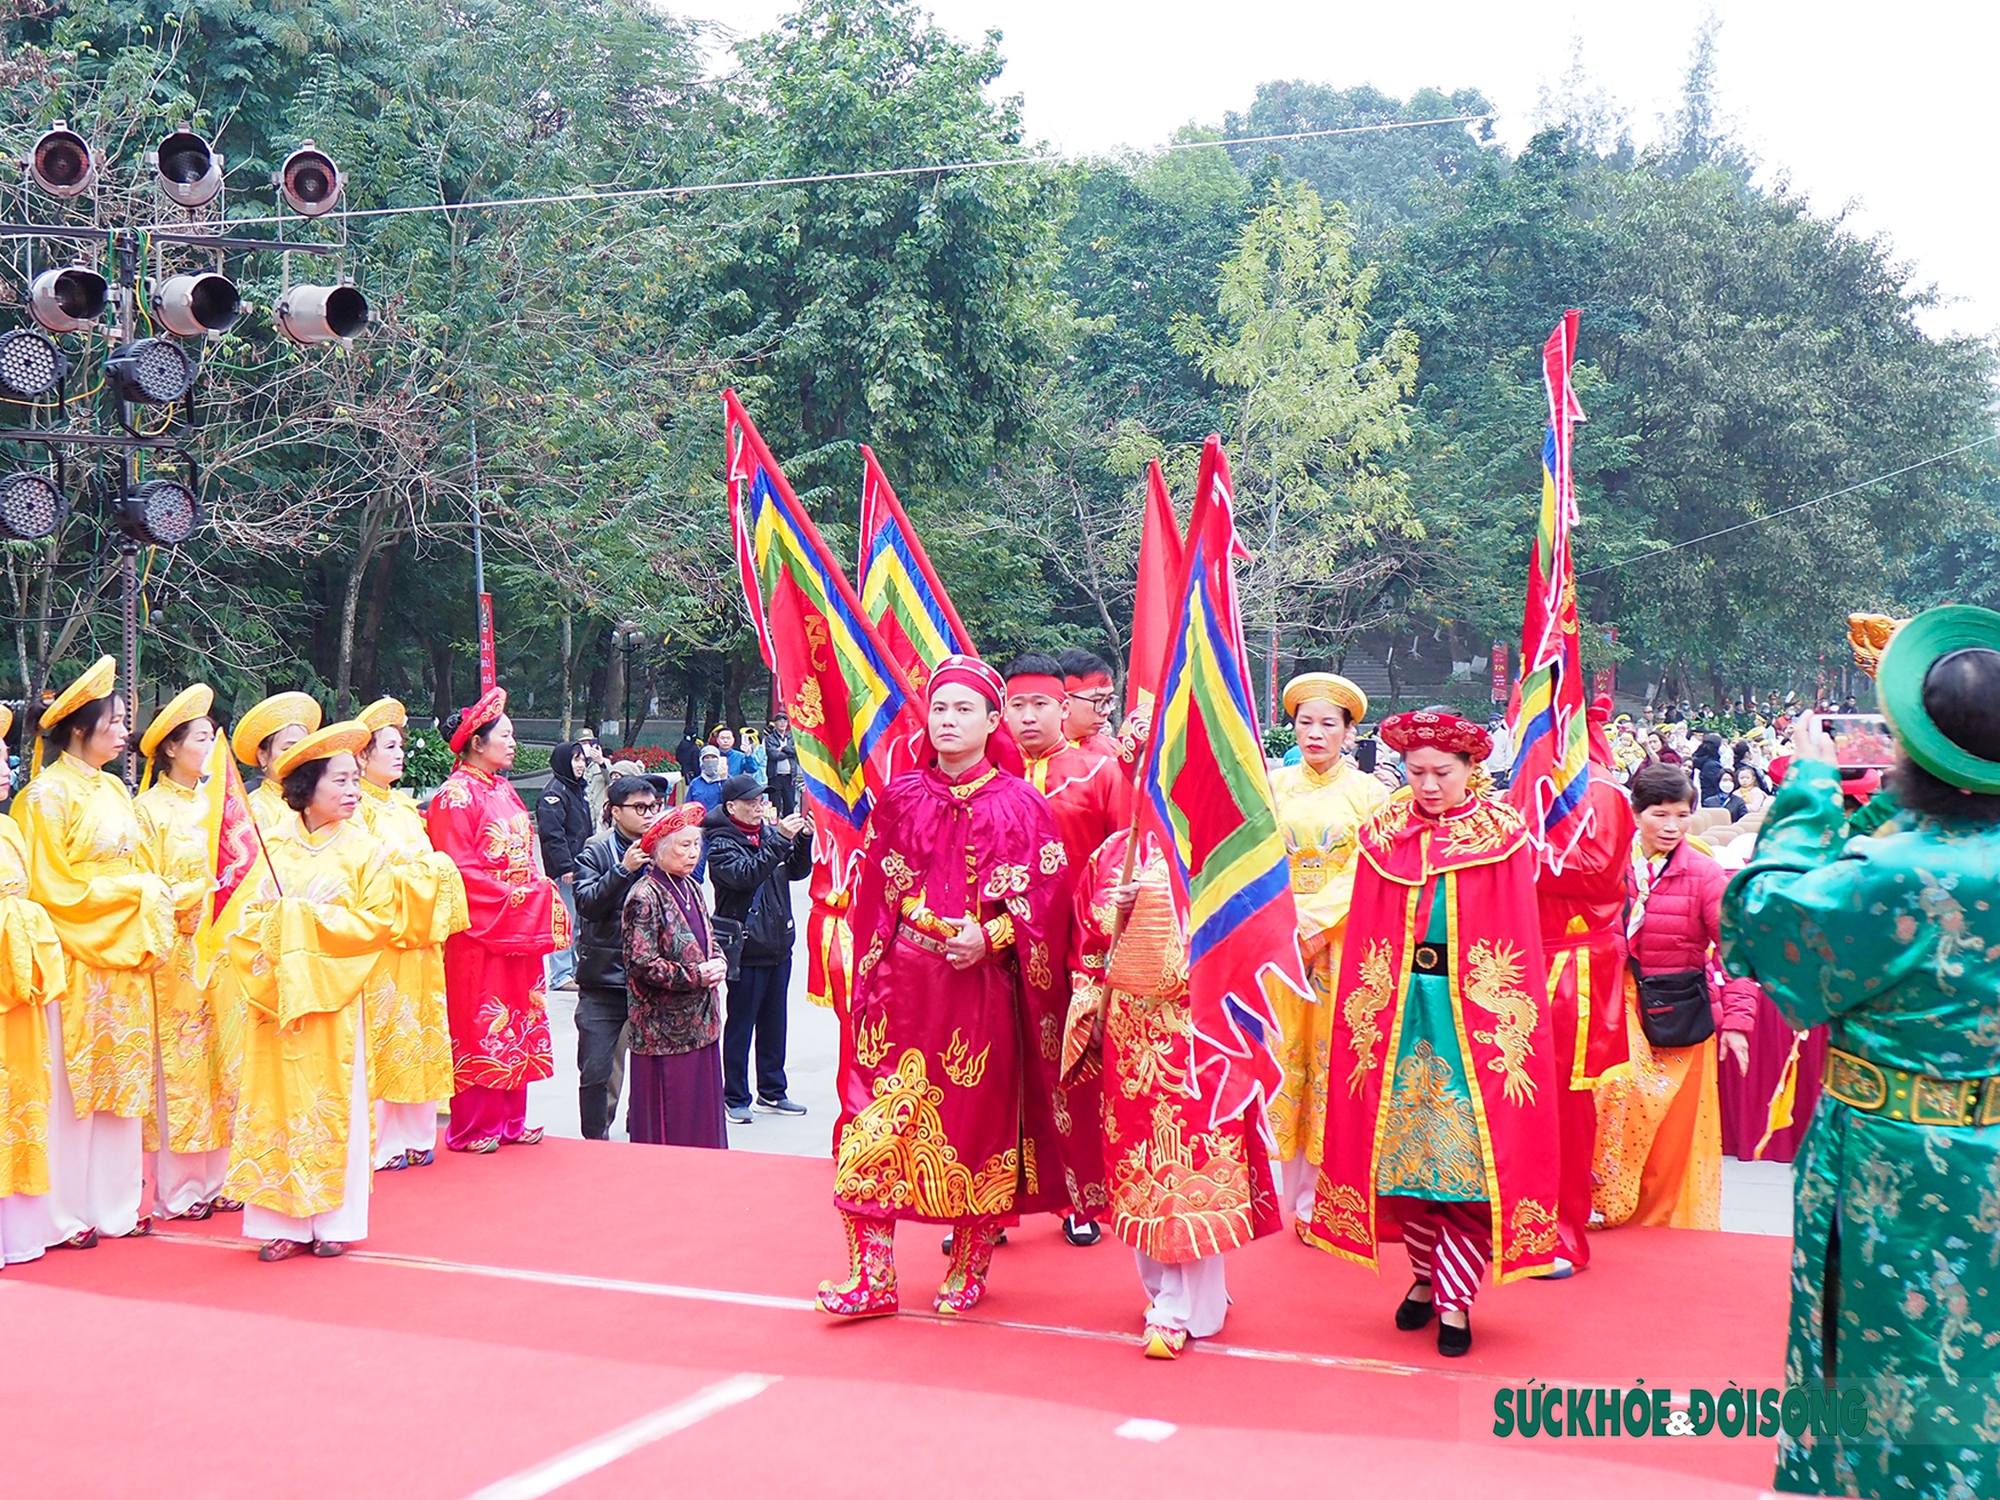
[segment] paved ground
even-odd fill
[[[834,1078],[837,1054],[837,1028],[832,1012],[810,1004],[804,996],[803,963],[794,965],[790,1000],[787,1071],[790,1096],[810,1109],[803,1119],[753,1113],[753,1124],[729,1126],[731,1148],[795,1155],[828,1155],[835,1109]],[[1791,1168],[1786,1164],[1724,1160],[1722,1228],[1727,1231],[1788,1236],[1791,1232]],[[549,1009],[555,1052],[556,1076],[531,1087],[529,1119],[556,1135],[580,1136],[574,1022],[574,991],[551,994]],[[803,934],[806,904],[803,883],[795,887],[798,925]],[[625,1141],[622,1111],[611,1138]]]

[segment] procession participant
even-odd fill
[[[700,885],[691,877],[702,850],[704,812],[699,804],[685,804],[655,819],[635,842],[646,863],[623,898],[622,919],[625,984],[629,992],[632,1100],[628,1110],[628,1134],[634,1143],[727,1149],[719,993],[728,965],[715,941]]]
[[[933,1305],[940,1313],[966,1312],[981,1298],[1001,1215],[1055,1211],[1065,1198],[1050,1096],[1067,1005],[1062,962],[1067,949],[1066,856],[1047,803],[1018,776],[1019,754],[1001,718],[1006,689],[997,671],[961,654],[942,661],[928,682],[928,736],[935,763],[896,777],[872,812],[852,914],[857,959],[851,1017],[853,1060],[839,1081],[849,1122],[839,1139],[834,1194],[851,1253],[848,1281],[821,1283],[817,1305],[838,1317],[869,1317],[897,1311],[893,1222],[906,1219],[954,1225],[952,1263]]]
[[[1600,697],[1588,709],[1587,830],[1565,856],[1560,874],[1543,865],[1538,869],[1536,890],[1553,1035],[1561,1177],[1558,1201],[1558,1252],[1552,1277],[1560,1279],[1589,1266],[1588,1226],[1592,1212],[1592,1165],[1597,1126],[1594,1086],[1609,1070],[1627,1061],[1625,919],[1635,824],[1630,799],[1613,778],[1613,751],[1605,732],[1611,701]]]
[[[223,1195],[243,1050],[243,1006],[231,966],[222,962],[201,974],[194,937],[215,884],[198,789],[216,737],[211,688],[197,682],[160,708],[139,741],[151,784],[133,800],[139,835],[136,864],[168,881],[176,908],[176,939],[167,960],[149,976],[154,1020],[157,1107],[146,1123],[145,1144],[153,1166],[155,1215],[200,1220],[242,1207]]]
[[[439,936],[422,944],[394,943],[381,955],[379,971],[367,994],[368,1073],[374,1108],[374,1166],[388,1170],[431,1165],[435,1159],[438,1108],[452,1094],[452,1046],[446,1011],[443,934],[463,929],[468,916],[464,882],[450,859],[434,850],[415,800],[395,787],[405,767],[406,708],[397,699],[384,697],[365,707],[358,718],[372,736],[360,755],[361,799],[357,816],[362,826],[382,844],[401,901],[413,909],[439,908]],[[403,929],[422,932],[429,923],[406,920]]]
[[[1050,656],[1030,653],[1018,657],[1006,668],[1006,721],[1023,755],[1025,780],[1046,797],[1072,873],[1079,870],[1103,843],[1130,822],[1130,787],[1117,760],[1076,748],[1063,733],[1066,690],[1060,665]],[[1095,1219],[1108,1203],[1104,1172],[1099,1081],[1093,1075],[1060,1087],[1054,1098],[1056,1126],[1061,1137],[1071,1209],[1062,1219],[1067,1242],[1083,1247],[1099,1243],[1102,1232]]]
[[[1117,758],[1120,744],[1110,730],[1110,721],[1116,709],[1116,691],[1113,670],[1100,656],[1086,650],[1075,648],[1063,651],[1059,659],[1064,685],[1063,731],[1072,743],[1083,749]]]
[[[51,1064],[50,1030],[61,1026],[59,1003],[66,971],[59,938],[46,912],[29,898],[26,847],[17,823],[0,816],[0,1263],[16,1264],[39,1259],[61,1236],[55,1233],[48,1154]],[[0,745],[0,800],[10,792],[12,774],[4,749]],[[13,723],[13,711],[0,704],[0,741]]]
[[[1280,1031],[1275,1048],[1284,1082],[1269,1107],[1276,1154],[1283,1173],[1282,1197],[1302,1223],[1309,1218],[1322,1154],[1327,1107],[1330,1033],[1343,938],[1354,886],[1357,829],[1389,800],[1384,784],[1347,761],[1342,755],[1355,724],[1367,716],[1368,699],[1354,683],[1335,674],[1309,671],[1286,683],[1282,697],[1301,755],[1300,763],[1282,767],[1271,776],[1273,803],[1288,854],[1301,951],[1312,992],[1308,1003],[1282,987],[1272,1000]]]
[[[1714,984],[1721,898],[1728,876],[1705,849],[1687,836],[1696,794],[1682,767],[1657,763],[1635,774],[1630,789],[1639,834],[1631,856],[1631,900],[1625,923],[1634,976],[1624,1017],[1630,1064],[1604,1077],[1594,1088],[1597,1123],[1592,1202],[1607,1229],[1631,1223],[1711,1230],[1720,1228],[1722,1139],[1718,1068],[1719,1051],[1746,1069],[1759,996],[1754,982],[1740,978]],[[1679,994],[1688,1040],[1670,1044],[1665,1027],[1642,1016],[1671,997]]]
[[[545,1002],[543,956],[570,941],[566,908],[556,898],[554,885],[534,868],[532,821],[504,773],[513,765],[516,743],[504,691],[496,686],[446,719],[443,728],[458,765],[428,806],[427,825],[433,847],[456,864],[464,879],[471,926],[446,938],[444,960],[455,1086],[446,1143],[451,1150],[487,1154],[506,1144],[539,1144],[544,1128],[525,1126],[528,1084],[553,1075],[553,1061]]]
[[[279,751],[267,770],[295,817],[264,835],[269,868],[251,899],[251,920],[230,938],[230,951],[247,1006],[245,1054],[228,1184],[244,1202],[243,1235],[263,1242],[257,1257],[271,1263],[307,1253],[331,1259],[365,1236],[371,1187],[367,996],[391,942],[419,938],[432,913],[420,912],[408,927],[383,847],[355,816],[361,797],[358,758],[372,734],[364,723],[345,720],[315,732]]]
[[[277,756],[322,726],[323,714],[319,703],[306,692],[290,691],[267,697],[248,710],[238,722],[231,739],[232,750],[241,765],[257,767],[262,779],[248,794],[248,802],[260,833],[268,834],[292,817],[271,770]]]
[[[2000,1492],[2000,1449],[1992,1439],[2000,1345],[1991,1335],[2000,1282],[1993,1252],[2000,1164],[2000,963],[2000,806],[2000,614],[1968,605],[1923,611],[1890,639],[1877,670],[1878,693],[1898,746],[1892,782],[1904,810],[1891,830],[1850,840],[1831,746],[1809,718],[1795,726],[1791,770],[1767,814],[1754,858],[1731,882],[1722,907],[1727,966],[1760,981],[1795,1028],[1831,1023],[1826,1087],[1793,1170],[1795,1201],[1786,1385],[1865,1392],[1866,1431],[1780,1435],[1776,1490],[1932,1500]]]
[[[1224,1253],[1283,1227],[1262,1107],[1217,1124],[1189,1065],[1195,1041],[1187,997],[1187,948],[1172,898],[1165,859],[1151,833],[1143,836],[1130,882],[1122,881],[1130,832],[1121,828],[1087,859],[1075,891],[1073,943],[1079,963],[1065,1038],[1063,1078],[1094,1075],[1102,1090],[1101,1147],[1107,1167],[1112,1234],[1132,1248],[1148,1299],[1142,1348],[1149,1358],[1177,1358],[1189,1337],[1209,1337],[1221,1331],[1229,1302],[1224,1273]],[[1111,932],[1122,920],[1114,950]]]
[[[1489,1259],[1499,1282],[1533,1275],[1551,1266],[1557,1238],[1558,1137],[1555,1070],[1534,891],[1534,855],[1520,814],[1474,787],[1475,766],[1491,749],[1487,731],[1440,707],[1390,716],[1379,726],[1382,740],[1403,755],[1410,783],[1358,831],[1359,861],[1336,994],[1325,1156],[1306,1241],[1375,1269],[1379,1244],[1398,1223],[1415,1278],[1394,1317],[1398,1329],[1421,1330],[1437,1313],[1439,1353],[1459,1357],[1471,1349],[1470,1309]]]
[[[47,764],[16,800],[14,811],[28,849],[29,896],[47,911],[69,960],[59,1018],[50,1017],[51,1083],[49,1157],[54,1233],[64,1246],[87,1249],[103,1236],[148,1234],[152,1221],[138,1215],[143,1195],[143,1122],[155,1108],[151,971],[172,953],[176,938],[173,893],[165,880],[138,865],[139,830],[125,784],[102,768],[123,754],[128,738],[125,700],[114,691],[116,662],[104,655],[53,700],[40,718]]]

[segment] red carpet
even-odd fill
[[[9,1354],[7,1494],[464,1497],[745,1373],[776,1380],[732,1389],[735,1405],[662,1419],[686,1425],[563,1483],[509,1493],[858,1496],[937,1494],[1061,1474],[1065,1489],[1151,1497],[1346,1480],[1442,1489],[1461,1478],[1487,1497],[1616,1491],[1621,1498],[1752,1495],[1770,1482],[1771,1439],[1495,1439],[1492,1396],[1500,1385],[1775,1386],[1782,1365],[1787,1239],[1631,1229],[1595,1239],[1593,1269],[1570,1280],[1488,1289],[1474,1315],[1476,1351],[1461,1362],[1439,1359],[1432,1334],[1398,1334],[1389,1317],[1405,1283],[1396,1250],[1380,1279],[1279,1236],[1232,1256],[1230,1326],[1175,1363],[1144,1361],[1135,1349],[1144,1300],[1127,1250],[1068,1247],[1049,1217],[1018,1227],[997,1257],[987,1301],[961,1324],[927,1312],[944,1264],[935,1227],[905,1226],[898,1245],[904,1304],[922,1315],[840,1326],[805,1308],[817,1281],[844,1265],[825,1161],[554,1140],[482,1159],[443,1155],[435,1168],[378,1176],[371,1237],[345,1260],[261,1264],[232,1241],[237,1220],[167,1226],[161,1237],[50,1256],[0,1275],[0,1344]],[[1176,1425],[1156,1442],[1116,1433],[1130,1417]]]

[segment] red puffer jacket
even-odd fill
[[[1707,970],[1713,1007],[1717,1028],[1747,1032],[1754,1030],[1761,989],[1753,979],[1724,977],[1716,956],[1720,903],[1728,875],[1711,857],[1684,841],[1673,853],[1648,894],[1640,929],[1630,939],[1630,952],[1644,975]]]

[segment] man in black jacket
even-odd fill
[[[575,941],[578,993],[575,1013],[582,1132],[587,1139],[606,1140],[622,1088],[628,1008],[621,921],[625,897],[646,864],[637,840],[665,805],[647,777],[622,776],[608,786],[609,827],[586,842],[576,859],[574,894],[579,919]]]
[[[536,806],[536,820],[545,874],[556,883],[558,894],[569,911],[575,929],[574,872],[577,856],[595,830],[583,777],[585,755],[581,745],[569,741],[557,745],[551,755],[551,778]],[[547,983],[551,989],[572,988],[577,964],[575,946],[550,954]]]
[[[716,917],[742,923],[744,936],[737,977],[730,981],[723,1044],[725,1109],[731,1122],[750,1124],[749,1054],[754,1033],[757,1057],[756,1109],[787,1115],[804,1115],[807,1109],[788,1098],[785,1071],[787,1004],[794,932],[790,884],[811,873],[811,834],[800,815],[771,821],[763,784],[752,774],[730,776],[721,789],[721,803],[704,821],[708,874],[715,891]]]
[[[765,740],[767,779],[773,806],[780,816],[790,816],[795,806],[796,749],[791,734],[788,715],[781,711],[771,720]]]

